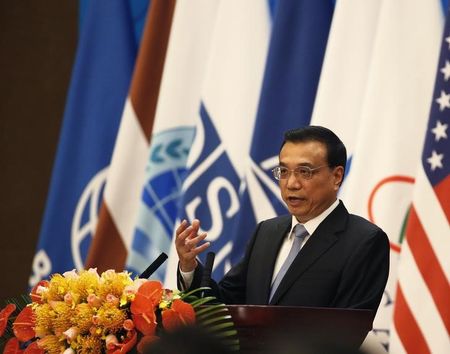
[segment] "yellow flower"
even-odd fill
[[[88,336],[79,336],[77,339],[77,344],[76,352],[80,354],[87,354],[100,353],[104,352],[103,349],[103,343],[101,339],[99,337],[87,335]]]
[[[55,311],[52,308],[49,304],[43,304],[39,305],[35,304],[33,308],[35,315],[35,330],[37,337],[41,338],[47,335],[52,333],[52,327],[53,321],[56,315]]]
[[[59,336],[63,334],[66,330],[72,327],[72,320],[74,313],[74,311],[71,306],[66,303],[62,301],[58,301],[50,304],[55,312],[55,316],[52,323],[53,330],[55,334]]]
[[[111,270],[102,273],[100,281],[100,286],[98,290],[98,295],[103,298],[105,298],[109,295],[112,295],[120,299],[123,294],[125,288],[133,283],[129,273],[125,272],[117,273]]]
[[[43,349],[46,353],[51,354],[59,354],[63,352],[66,348],[65,349],[64,341],[62,340],[58,337],[54,335],[48,335],[38,341],[38,346]]]
[[[64,295],[68,292],[69,288],[68,280],[60,274],[54,274],[51,279],[48,286],[48,290],[43,294],[43,298],[48,301],[60,301],[64,300]]]
[[[95,324],[105,329],[106,333],[114,333],[121,329],[124,321],[128,318],[125,311],[120,309],[112,303],[105,302],[98,310],[94,320]]]
[[[82,334],[87,333],[93,325],[92,318],[96,314],[96,310],[87,303],[82,303],[77,305],[75,309],[74,314],[72,321],[72,325],[77,326]]]
[[[161,309],[165,309],[169,307],[171,303],[170,301],[162,300],[161,301],[159,304],[159,308]]]
[[[70,280],[70,287],[72,292],[79,295],[79,302],[85,302],[87,298],[90,294],[97,294],[100,284],[99,280],[99,276],[95,270],[90,270],[86,271],[81,271],[78,278]]]

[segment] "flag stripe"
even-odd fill
[[[448,332],[450,333],[450,286],[446,278],[441,265],[437,260],[428,238],[417,215],[414,207],[412,207],[408,224],[407,233],[408,243],[417,266],[430,292],[444,322]]]
[[[100,271],[104,271],[114,266],[115,269],[123,269],[131,243],[140,203],[140,199],[145,179],[145,167],[148,156],[149,142],[160,84],[174,8],[174,1],[154,0],[149,8],[145,29],[134,72],[128,99],[125,105],[106,184],[104,202],[107,206],[103,208],[104,212],[100,216],[96,232],[86,260],[86,267],[96,267]],[[109,229],[116,231],[108,233]],[[151,41],[156,43],[146,43]]]
[[[126,252],[126,248],[119,233],[115,223],[111,216],[106,203],[103,203],[100,209],[99,215],[99,219],[104,222],[99,223],[96,232],[102,235],[108,235],[108,239],[103,243],[95,243],[94,241],[88,254],[95,254],[95,260],[90,261],[89,257],[85,265],[86,269],[100,265],[107,264],[108,268],[118,270],[116,271],[122,270],[125,263]],[[111,258],[111,254],[105,250],[106,243],[108,249],[114,249],[116,254]]]
[[[137,60],[130,91],[130,97],[138,119],[148,141],[150,140],[159,92],[159,90],[170,32],[171,24],[175,6],[175,0],[161,0],[159,1],[152,1],[151,8],[143,36],[139,53]]]
[[[448,198],[448,191],[450,191],[450,177],[447,177],[435,186],[434,188],[436,196],[440,203],[440,207],[442,208],[447,219],[447,222],[450,223],[450,204]]]
[[[434,252],[440,263],[447,279],[448,282],[450,278],[450,230],[447,218],[440,206],[441,205],[434,190],[428,181],[423,168],[419,168],[416,179],[416,187],[414,195],[414,205],[418,214],[426,234],[429,235],[433,235],[429,239]]]
[[[401,286],[398,286],[397,290],[396,305],[394,312],[394,322],[396,326],[398,335],[407,353],[412,354],[416,353],[419,354],[424,354],[431,353],[429,348],[419,328],[415,318],[411,312],[409,307],[404,298]]]
[[[394,325],[390,331],[389,335],[390,339],[389,346],[389,351],[390,353],[401,354],[407,354],[405,348],[404,348],[402,343],[399,338],[399,336]]]
[[[433,353],[442,351],[439,349],[442,343],[448,342],[448,335],[442,318],[436,305],[415,261],[407,240],[402,247],[401,260],[399,266],[399,272],[400,276],[399,281],[405,299],[410,311],[414,317],[430,349]]]

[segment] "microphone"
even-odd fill
[[[143,273],[140,274],[139,278],[149,278],[163,263],[167,260],[168,256],[163,251],[157,258],[157,259],[150,264]]]
[[[210,287],[211,275],[213,267],[214,262],[215,254],[214,252],[208,252],[207,257],[206,255],[206,260],[200,284],[200,287]],[[202,298],[205,294],[205,292],[202,292]]]

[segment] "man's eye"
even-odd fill
[[[309,170],[306,168],[300,168],[296,171],[299,171],[297,172],[303,176],[305,176],[309,175]]]

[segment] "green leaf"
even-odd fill
[[[230,315],[226,315],[224,316],[220,316],[214,317],[211,319],[202,321],[202,325],[209,325],[213,323],[223,321],[232,319]]]
[[[213,305],[208,305],[203,307],[203,308],[196,310],[196,314],[199,315],[205,314],[209,312],[217,310],[224,311],[228,312],[228,308],[223,304],[217,304]]]
[[[217,332],[219,333],[214,333],[215,336],[220,337],[226,337],[237,336],[237,331],[233,329],[232,330]]]
[[[206,328],[208,331],[213,332],[223,329],[227,328],[234,327],[234,323],[230,322],[224,322],[226,323],[222,323],[209,327]]]
[[[181,296],[181,299],[185,299],[187,297],[194,295],[194,294],[202,291],[211,290],[211,288],[209,287],[199,287],[201,288],[197,288],[187,293],[183,293]]]
[[[214,296],[210,296],[202,298],[198,298],[193,294],[210,289],[208,288],[199,288],[181,296],[181,298],[190,303],[193,307],[196,313],[197,323],[208,332],[217,338],[228,348],[233,352],[239,351],[240,348],[239,341],[232,317],[227,307],[222,303],[218,303],[216,298]]]
[[[216,299],[215,297],[205,297],[192,302],[191,305],[195,308],[199,306],[207,303],[213,301],[217,300]]]

